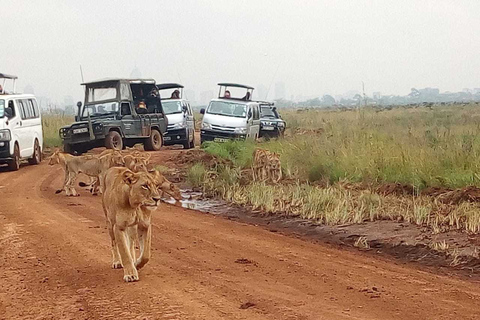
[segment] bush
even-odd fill
[[[187,182],[193,187],[202,187],[205,180],[206,174],[207,173],[206,169],[203,164],[198,163],[194,165],[188,170],[187,177]]]

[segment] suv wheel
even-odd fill
[[[116,131],[110,131],[108,135],[106,136],[105,141],[105,146],[107,149],[111,149],[122,150],[123,148],[123,140],[120,134]]]
[[[151,129],[151,136],[146,139],[144,147],[146,151],[158,151],[162,148],[163,139],[159,131],[155,129]]]
[[[16,171],[19,170],[20,166],[20,152],[18,144],[15,144],[14,149],[13,159],[8,162],[8,169],[12,171]]]
[[[42,159],[42,157],[41,150],[39,145],[38,140],[35,140],[34,147],[34,152],[31,159],[28,160],[30,165],[36,165],[40,163]]]

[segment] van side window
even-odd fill
[[[21,113],[21,116],[22,120],[29,119],[33,117],[33,110],[30,110],[28,105],[27,100],[17,100],[18,105]]]
[[[192,111],[191,107],[189,103],[187,103],[188,113],[188,115],[192,115],[193,114]]]
[[[259,111],[258,106],[253,106],[253,120],[259,120]]]
[[[35,118],[39,118],[40,115],[39,112],[38,106],[36,100],[32,99],[29,99],[29,103],[31,103],[33,108],[34,116]]]
[[[36,118],[32,101],[30,99],[28,100],[24,100],[24,105],[28,106],[27,107],[28,112],[29,116],[29,119],[34,118]]]
[[[17,108],[19,110],[22,121],[24,119],[26,119],[25,109],[24,108],[22,100],[16,100]]]
[[[125,102],[122,102],[121,105],[121,115],[131,115],[131,113],[130,104]]]

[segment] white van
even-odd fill
[[[207,109],[200,109],[203,116],[201,131],[201,143],[208,141],[223,142],[234,139],[245,140],[255,140],[259,138],[260,124],[260,116],[259,103],[251,100],[253,88],[245,85],[230,83],[219,83],[220,89],[219,98],[211,100]],[[230,91],[233,88],[247,89],[247,93],[241,98],[233,96]]]
[[[43,141],[42,124],[40,111],[35,96],[28,94],[7,93],[5,87],[5,79],[17,80],[15,76],[9,76],[4,74],[0,74],[0,79],[3,79],[3,86],[0,86],[0,163],[7,163],[10,170],[19,170],[21,160],[28,159],[30,164],[37,164],[41,162]]]
[[[164,92],[160,93],[162,108],[168,120],[167,130],[163,136],[164,145],[168,146],[169,145],[182,144],[186,150],[187,149],[194,148],[195,144],[194,133],[195,135],[195,121],[193,112],[189,102],[183,95],[183,85],[175,83],[165,83],[161,84],[157,84],[157,89]],[[164,94],[167,90],[171,90],[172,92],[166,96]]]

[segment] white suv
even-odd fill
[[[19,170],[21,159],[28,159],[30,164],[36,164],[41,163],[43,140],[41,114],[35,96],[27,94],[6,93],[4,88],[0,86],[0,163],[7,163],[10,170]],[[0,79],[10,79],[15,80],[16,76],[8,76],[0,73]]]

